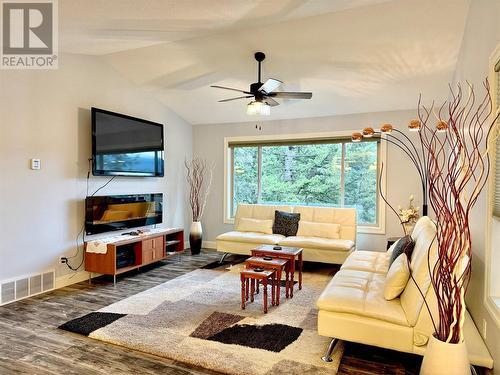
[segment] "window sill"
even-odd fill
[[[490,315],[492,319],[496,324],[499,329],[500,329],[500,297],[488,296],[487,295],[485,302],[486,308]]]
[[[225,218],[223,222],[225,224],[234,224],[234,220],[235,222],[234,218]]]
[[[386,234],[385,229],[386,228],[381,227],[367,226],[363,226],[361,225],[357,227],[357,233],[360,234],[379,234],[381,235]]]
[[[385,234],[385,228],[380,227],[368,226],[358,226],[357,229],[357,234]],[[234,225],[234,218],[225,218],[223,222],[224,224],[233,225]]]

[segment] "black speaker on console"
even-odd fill
[[[121,268],[133,265],[135,264],[135,253],[133,248],[130,248],[124,247],[122,248],[117,248],[116,253],[116,266],[117,268]]]

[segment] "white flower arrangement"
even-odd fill
[[[402,224],[410,223],[411,224],[415,224],[419,217],[419,207],[416,207],[413,205],[414,197],[413,195],[410,195],[409,200],[409,207],[407,208],[403,208],[400,206],[398,206],[399,216]]]

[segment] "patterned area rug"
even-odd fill
[[[303,276],[303,288],[299,291],[296,285],[294,299],[285,299],[283,287],[280,306],[271,306],[268,313],[264,314],[262,308],[262,290],[253,303],[248,304],[245,310],[240,309],[240,285],[239,272],[241,264],[228,269],[199,269],[111,305],[100,310],[63,324],[60,328],[96,339],[228,374],[333,374],[337,372],[344,349],[342,341],[338,344],[332,356],[334,362],[326,363],[320,360],[330,340],[317,334],[317,310],[314,304],[331,277],[327,272],[305,272]]]

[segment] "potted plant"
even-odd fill
[[[429,266],[431,283],[436,295],[437,305],[437,316],[432,317],[435,331],[428,343],[421,369],[421,374],[470,374],[469,362],[465,345],[463,328],[466,312],[465,297],[471,274],[472,249],[469,222],[470,213],[487,181],[490,168],[488,146],[497,135],[497,126],[498,112],[492,116],[492,102],[487,79],[484,84],[486,91],[484,98],[476,105],[474,90],[471,84],[467,83],[468,94],[464,94],[459,84],[456,92],[451,92],[451,100],[446,108],[444,103],[440,108],[427,108],[419,103],[418,111],[420,126],[419,137],[424,150],[423,154],[427,170],[429,200],[434,212],[437,231],[435,241],[437,245],[437,260],[434,266]],[[436,118],[435,126],[430,126],[432,116]]]
[[[201,219],[203,215],[212,180],[215,164],[208,165],[207,161],[200,158],[194,158],[190,161],[185,160],[185,165],[187,173],[186,177],[189,187],[189,194],[188,199],[191,210],[192,218],[192,223],[190,229],[189,242],[192,255],[196,255],[200,253],[202,244],[202,230]]]
[[[436,226],[436,236],[433,242],[437,249],[437,258],[435,264],[429,264],[430,280],[436,296],[437,311],[433,313],[420,288],[410,273],[410,278],[415,284],[423,298],[435,331],[429,340],[421,369],[421,374],[435,374],[448,375],[470,374],[469,363],[464,339],[463,326],[466,314],[465,296],[471,275],[472,248],[469,221],[470,214],[480,194],[487,182],[490,169],[489,148],[499,136],[498,123],[500,108],[494,115],[488,79],[483,84],[486,92],[483,99],[477,102],[473,86],[467,82],[468,93],[464,94],[460,83],[456,92],[452,91],[450,104],[444,103],[440,108],[426,107],[418,102],[418,119],[410,121],[409,130],[418,132],[420,144],[416,146],[408,137],[388,124],[384,125],[379,133],[386,137],[396,130],[401,137],[391,137],[388,141],[407,153],[414,164],[421,179],[423,190],[423,198],[427,197],[432,207]],[[396,211],[380,190],[381,198],[397,216],[406,235],[409,229],[405,224],[410,223],[418,217],[418,208],[413,207],[411,196],[409,208]],[[352,139],[357,139],[362,133],[354,133]]]
[[[400,206],[398,206],[398,211],[399,219],[403,228],[405,235],[411,234],[413,227],[417,221],[419,217],[419,207],[416,207],[413,205],[414,197],[413,195],[410,195],[409,200],[409,205],[407,208],[403,208]]]

